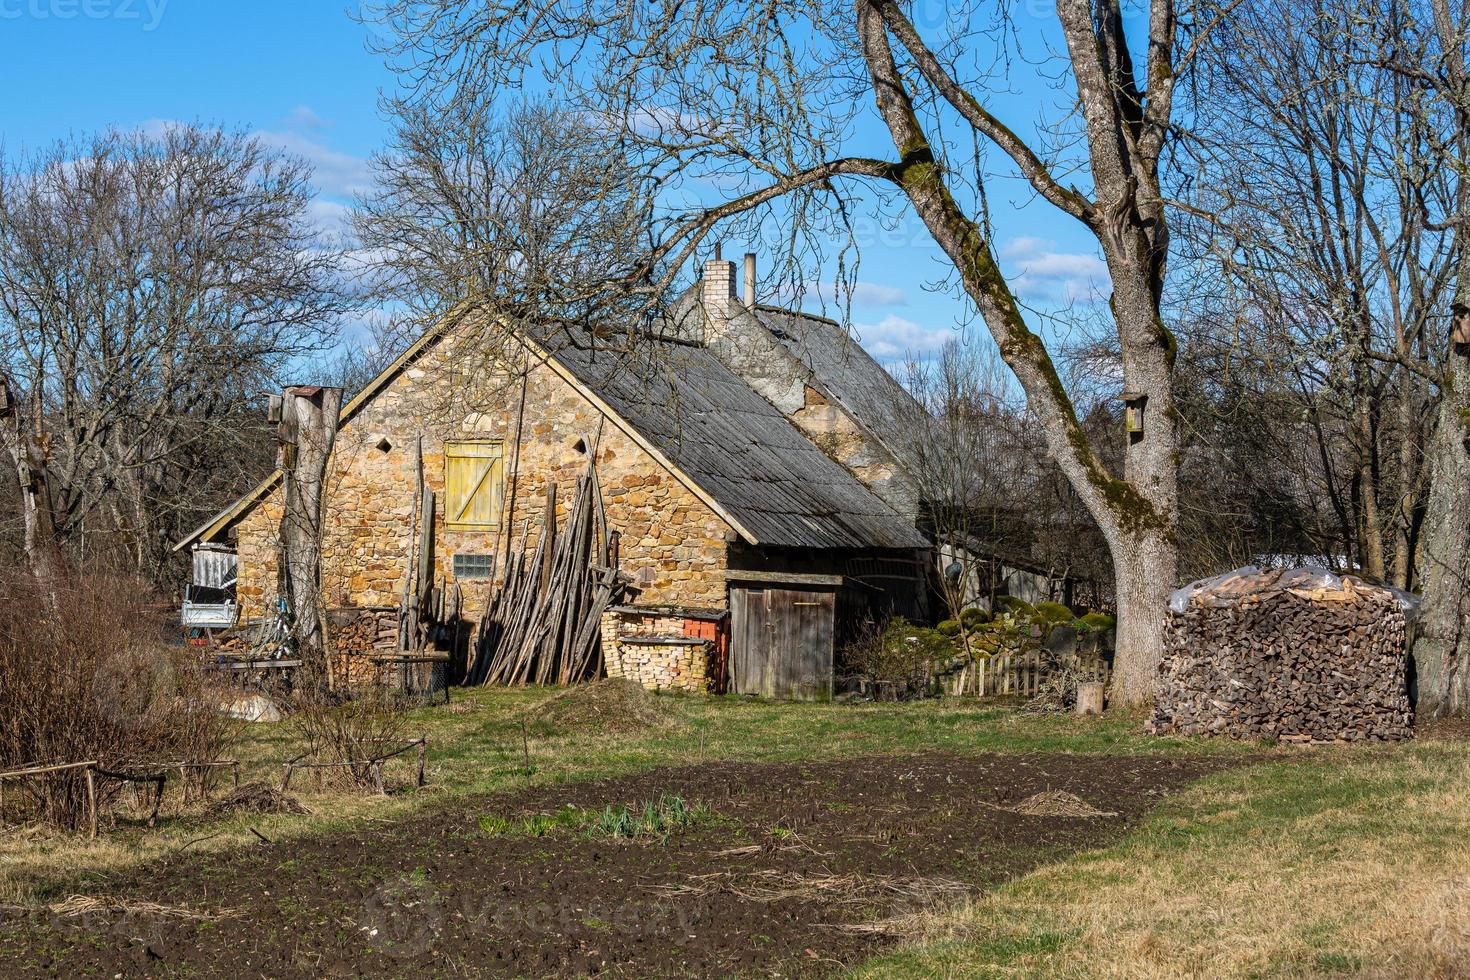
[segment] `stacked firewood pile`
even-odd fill
[[[1241,738],[1273,737],[1283,741],[1397,740],[1412,737],[1412,710],[1407,691],[1406,607],[1400,595],[1351,577],[1339,578],[1319,569],[1264,571],[1248,567],[1176,592],[1166,627],[1166,648],[1150,731],[1159,734],[1221,734]]]
[[[385,672],[381,665],[370,658],[376,655],[390,654],[398,650],[399,610],[395,607],[370,607],[366,608],[345,608],[329,610],[332,649],[335,655],[334,674],[349,684],[383,681]]]
[[[621,598],[625,584],[618,572],[618,533],[609,532],[596,470],[590,463],[577,485],[564,528],[557,528],[556,485],[550,484],[540,534],[532,554],[527,555],[528,524],[522,531],[519,544],[511,549],[502,581],[491,597],[478,629],[467,684],[572,684],[594,679],[602,675],[603,665],[599,641],[602,613]]]

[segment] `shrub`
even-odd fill
[[[47,595],[29,575],[14,572],[0,579],[0,769],[96,760],[103,768],[119,772],[150,772],[151,763],[217,761],[231,745],[235,728],[218,714],[196,654],[186,649],[166,647],[161,640],[165,619],[148,609],[149,589],[139,581],[94,575],[69,581]],[[87,817],[84,778],[75,771],[9,783],[7,795],[49,823],[64,829],[78,829]],[[116,780],[98,779],[99,806],[107,806],[122,787]]]
[[[849,674],[865,676],[875,682],[927,688],[928,680],[935,664],[960,655],[958,640],[941,632],[912,624],[901,617],[896,617],[883,626],[871,623],[843,650],[843,661]]]
[[[1032,618],[1040,625],[1048,628],[1071,623],[1075,618],[1071,609],[1060,603],[1047,601],[1036,604]]]
[[[943,636],[948,637],[955,637],[959,635],[961,631],[961,626],[960,621],[951,619],[942,621],[936,627],[937,632]]]
[[[305,755],[316,761],[348,764],[320,772],[337,775],[339,781],[356,788],[371,788],[376,786],[376,766],[373,760],[400,748],[409,741],[407,712],[409,699],[399,692],[379,687],[365,687],[353,692],[352,697],[340,697],[329,693],[304,695],[293,704],[292,723],[303,740]]]
[[[1117,623],[1114,617],[1101,613],[1094,612],[1082,616],[1077,622],[1081,631],[1095,635],[1108,633],[1114,629]]]
[[[1017,597],[1007,595],[997,597],[994,602],[996,611],[1016,618],[1031,619],[1036,615],[1036,610],[1031,604]]]

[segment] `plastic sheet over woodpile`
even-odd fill
[[[1190,585],[1173,595],[1166,630],[1166,650],[1149,730],[1157,734],[1218,734],[1241,738],[1274,738],[1284,741],[1345,741],[1406,739],[1413,735],[1413,713],[1409,698],[1406,624],[1417,612],[1416,600],[1403,593],[1314,567],[1264,571],[1251,566]]]

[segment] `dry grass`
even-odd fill
[[[1215,776],[1165,806],[1122,844],[1037,870],[954,911],[933,913],[908,921],[910,946],[862,971],[871,976],[1056,976],[1141,978],[1340,975],[1439,977],[1470,976],[1470,743],[1429,743],[1412,747],[1320,752],[1293,762],[1271,763]]]
[[[48,911],[54,915],[68,918],[103,915],[122,915],[202,921],[223,918],[238,914],[233,910],[206,912],[175,906],[167,906],[150,902],[126,901],[112,897],[75,895],[64,901],[47,905]]]
[[[670,709],[661,703],[656,695],[633,681],[620,678],[604,678],[590,684],[569,688],[532,709],[526,716],[535,733],[557,735],[593,733],[624,735],[649,729],[676,725],[677,721]]]
[[[1099,810],[1073,794],[1064,791],[1052,790],[1038,793],[1013,806],[996,806],[996,808],[1025,815],[1036,816],[1087,818],[1117,817],[1117,812]]]

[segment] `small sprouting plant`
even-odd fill
[[[488,836],[518,836],[544,837],[562,829],[575,829],[585,826],[589,818],[589,813],[569,804],[552,814],[541,813],[522,818],[513,818],[495,814],[481,815],[477,820],[480,830]]]
[[[641,807],[609,806],[596,814],[587,831],[589,835],[625,839],[631,839],[644,836],[656,836],[664,838],[675,832],[686,830],[708,821],[711,815],[703,804],[690,805],[680,796],[664,794],[657,799],[648,801]]]

